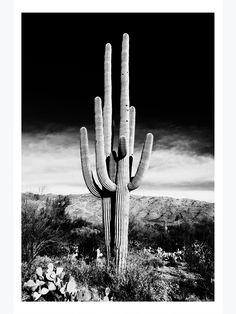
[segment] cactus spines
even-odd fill
[[[112,147],[112,96],[111,75],[111,46],[108,42],[105,47],[104,68],[104,108],[103,112],[104,134],[104,144],[105,154],[107,158],[110,154]]]
[[[80,136],[81,144],[80,143],[82,169],[85,182],[89,190],[93,195],[101,198],[102,202],[103,220],[107,261],[109,261],[110,257],[115,257],[116,269],[121,274],[125,268],[128,248],[129,199],[130,191],[136,189],[140,184],[144,174],[149,165],[153,142],[153,135],[150,133],[147,134],[138,168],[134,177],[132,177],[132,167],[134,151],[135,123],[136,112],[134,107],[129,105],[129,35],[124,33],[122,42],[121,63],[121,85],[120,108],[119,142],[117,153],[113,148],[113,140],[114,134],[112,116],[112,98],[111,75],[111,45],[107,43],[105,47],[104,66],[104,105],[103,110],[101,99],[96,96],[94,105],[95,111],[95,130],[96,170],[99,183],[96,182],[89,163],[89,153],[87,131],[85,127],[81,128]]]
[[[124,34],[123,37],[122,45],[121,62],[121,87],[120,108],[120,136],[125,136],[128,140],[129,138],[129,38],[128,34]]]

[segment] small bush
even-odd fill
[[[201,274],[205,277],[211,276],[209,277],[213,278],[214,276],[214,253],[212,249],[207,245],[198,241],[195,241],[192,245],[184,248],[184,258],[187,263],[188,263],[190,269]]]
[[[202,276],[203,280],[199,283],[198,288],[198,294],[203,298],[207,298],[214,299],[214,253],[213,249],[206,244],[198,241],[195,241],[192,245],[184,248],[184,258],[187,263],[190,270],[198,273]]]
[[[168,252],[174,252],[180,249],[184,246],[188,246],[192,244],[196,240],[200,242],[206,243],[209,247],[214,248],[214,222],[206,220],[204,220],[200,223],[191,224],[189,223],[184,223],[180,225],[170,225],[166,233],[162,225],[156,224],[146,224],[144,225],[134,221],[135,220],[131,220],[129,226],[129,238],[130,246],[134,248],[153,247],[151,248],[156,249],[159,247]]]
[[[38,204],[33,201],[28,201],[22,204],[22,217],[21,215],[22,222],[22,260],[27,262],[31,262],[38,255],[46,255],[53,254],[57,255],[61,250],[63,255],[67,251],[62,250],[64,239],[64,233],[60,224],[55,217],[55,214],[51,207],[49,203],[46,203],[44,208],[40,208]]]
[[[78,257],[85,258],[88,262],[92,260],[96,257],[96,250],[99,246],[103,250],[103,231],[101,226],[93,226],[81,218],[79,218],[73,221],[65,214],[65,210],[70,202],[68,197],[63,196],[59,196],[55,199],[51,199],[47,198],[44,202],[35,201],[32,195],[33,200],[24,198],[22,205],[22,262],[32,262],[38,255],[42,256],[46,255],[51,257],[55,256],[60,257],[73,253],[75,247],[78,252]]]

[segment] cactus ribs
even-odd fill
[[[140,161],[138,168],[134,177],[132,177],[132,168],[134,148],[135,126],[135,108],[129,104],[129,38],[128,34],[124,34],[122,43],[121,66],[121,86],[120,109],[119,143],[117,152],[113,149],[114,135],[112,123],[112,95],[111,72],[111,45],[106,43],[104,62],[104,106],[102,110],[101,98],[95,97],[95,131],[96,167],[98,182],[96,180],[91,169],[89,159],[89,151],[87,129],[83,126],[80,131],[80,142],[81,160],[83,175],[87,187],[92,194],[102,199],[103,221],[105,236],[105,241],[107,262],[109,263],[110,259],[115,258],[115,262],[118,273],[122,273],[125,268],[128,249],[129,198],[130,192],[138,188],[145,172],[149,165],[153,142],[153,135],[148,133],[144,144]]]

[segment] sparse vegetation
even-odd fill
[[[105,257],[104,234],[101,226],[92,224],[81,218],[71,220],[65,209],[70,203],[69,198],[64,196],[48,197],[41,195],[24,194],[22,201],[22,300],[27,301],[210,301],[214,300],[214,231],[213,222],[203,221],[202,225],[187,224],[169,228],[167,233],[162,225],[143,225],[130,221],[129,232],[129,252],[126,271],[118,277],[113,262],[106,266]],[[103,255],[97,253],[98,248]]]

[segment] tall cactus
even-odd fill
[[[113,144],[114,136],[112,124],[112,99],[111,76],[111,45],[106,43],[104,62],[104,106],[102,111],[101,98],[95,97],[95,135],[96,167],[98,182],[96,180],[91,169],[89,161],[89,151],[87,131],[83,126],[80,131],[80,145],[82,169],[85,182],[90,192],[95,196],[101,198],[102,202],[103,220],[107,261],[114,256],[118,273],[121,273],[125,268],[128,249],[129,193],[138,188],[145,172],[149,165],[153,142],[153,135],[150,133],[147,134],[138,168],[134,177],[132,177],[132,169],[134,149],[135,125],[135,107],[130,107],[129,100],[129,38],[128,34],[124,34],[122,43],[121,66],[121,86],[120,109],[120,117],[119,136],[118,151],[113,150]]]

